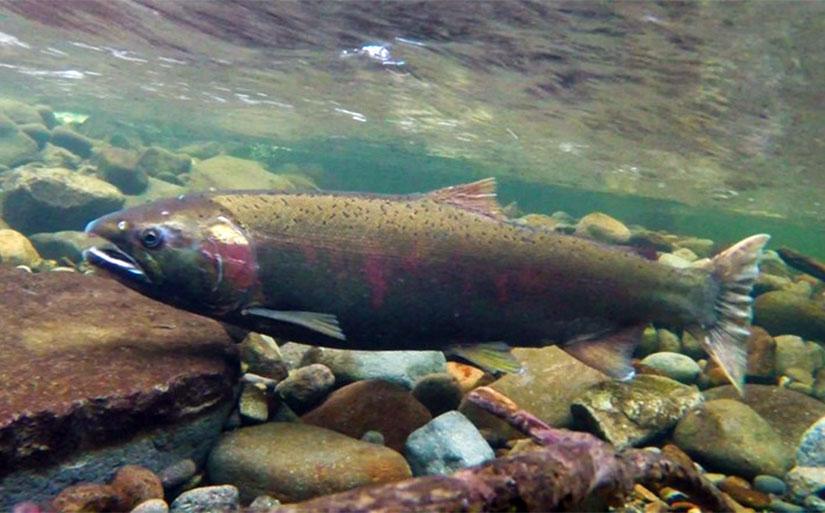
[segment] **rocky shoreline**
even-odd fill
[[[446,360],[442,352],[364,352],[313,348],[252,333],[239,338],[216,322],[151,301],[103,277],[89,275],[80,253],[90,242],[80,229],[95,216],[152,199],[212,188],[313,188],[310,177],[274,174],[256,162],[221,153],[215,144],[163,149],[115,133],[105,140],[85,136],[82,125],[64,123],[51,109],[2,100],[0,107],[0,316],[4,320],[0,336],[0,509],[18,511],[130,511],[134,512],[263,511],[360,487],[431,475],[446,476],[534,449],[527,435],[468,400],[468,394],[485,385],[549,426],[594,434],[618,450],[680,448],[698,471],[741,508],[787,512],[825,510],[825,284],[788,266],[773,250],[765,253],[757,283],[753,332],[749,340],[746,395],[740,398],[691,335],[649,326],[634,357],[639,377],[628,383],[615,382],[554,347],[513,351],[525,366],[522,373],[494,377],[471,365]],[[674,267],[688,267],[722,249],[716,241],[647,230],[596,212],[578,219],[559,213],[518,216],[517,221],[614,244],[631,245]],[[688,510],[696,506],[685,491],[654,483],[632,489],[619,511]]]

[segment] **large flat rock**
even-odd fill
[[[180,452],[173,432],[195,429],[196,433],[189,437],[196,455],[174,453],[174,457],[205,456],[204,446],[219,435],[221,421],[215,419],[216,412],[228,412],[237,367],[230,338],[219,323],[160,304],[107,279],[73,273],[48,273],[36,274],[0,267],[0,417],[0,497],[18,494],[25,472],[51,476],[51,481],[104,479],[114,470],[93,457],[93,453],[136,442],[152,433],[161,438],[146,446],[160,452]],[[145,450],[119,453],[141,455],[144,465],[154,462]],[[108,458],[112,465],[133,463],[117,458]]]

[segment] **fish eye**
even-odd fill
[[[163,241],[163,237],[161,232],[156,228],[146,228],[141,232],[140,236],[140,240],[143,246],[148,249],[154,249],[160,246]]]

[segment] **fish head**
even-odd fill
[[[87,261],[111,274],[124,284],[146,295],[167,303],[203,314],[220,315],[239,308],[251,295],[257,284],[257,265],[251,241],[242,228],[205,195],[162,200],[108,214],[88,224],[85,231],[106,241],[85,251]]]

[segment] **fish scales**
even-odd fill
[[[738,387],[743,381],[751,299],[749,295],[758,272],[758,258],[769,237],[763,234],[751,236],[692,268],[679,269],[645,259],[627,248],[619,248],[506,219],[495,199],[494,181],[490,179],[416,195],[396,196],[318,192],[224,191],[167,199],[107,215],[89,224],[87,231],[108,241],[108,246],[89,248],[86,259],[135,289],[157,299],[232,324],[291,340],[319,345],[358,349],[448,349],[491,369],[516,369],[496,344],[478,344],[499,341],[527,347],[555,343],[584,362],[620,378],[633,374],[628,359],[645,323],[689,329]]]
[[[264,301],[276,309],[336,312],[347,337],[346,347],[380,348],[390,344],[443,344],[447,342],[478,340],[508,340],[519,345],[536,345],[573,336],[571,322],[584,331],[632,323],[652,317],[675,321],[696,315],[694,306],[711,293],[706,280],[697,273],[663,266],[628,251],[620,251],[588,240],[524,226],[431,200],[321,194],[226,194],[211,197],[244,227],[256,246]]]

